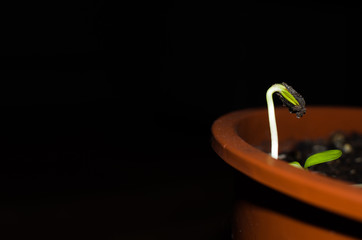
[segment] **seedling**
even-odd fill
[[[268,90],[266,94],[267,105],[268,109],[269,120],[271,139],[271,156],[276,159],[278,159],[278,137],[276,121],[275,116],[275,112],[273,98],[273,93],[277,93],[284,105],[288,107],[290,112],[296,114],[297,118],[302,117],[306,112],[305,105],[305,101],[302,96],[298,93],[290,86],[285,83],[280,84],[275,84],[271,86]]]
[[[280,98],[283,103],[283,105],[288,107],[290,112],[296,114],[297,118],[301,117],[306,113],[305,102],[304,98],[290,86],[283,82],[282,84],[275,84],[270,87],[266,93],[266,97],[268,109],[269,121],[271,137],[271,156],[276,159],[278,159],[278,137],[276,121],[275,116],[275,112],[273,100],[273,94],[276,93]],[[304,165],[304,170],[314,165],[331,161],[338,159],[343,153],[339,150],[329,150],[323,152],[314,154],[307,159]],[[303,168],[297,161],[290,163],[290,165],[300,168]]]
[[[322,152],[314,154],[307,158],[307,159],[305,162],[304,167],[302,167],[300,163],[296,161],[290,163],[290,165],[294,166],[298,168],[302,168],[307,169],[310,167],[318,164],[327,162],[335,160],[341,157],[342,153],[342,151],[336,149],[334,150],[329,150]]]

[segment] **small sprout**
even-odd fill
[[[292,87],[287,84],[283,82],[282,84],[275,84],[270,87],[267,91],[266,96],[268,111],[270,129],[271,139],[271,156],[276,159],[278,159],[278,137],[273,98],[273,94],[276,93],[280,98],[283,103],[283,105],[288,107],[290,112],[296,114],[297,118],[301,117],[306,113],[305,102],[304,98],[296,91]],[[337,150],[328,150],[323,152],[317,153],[308,157],[305,163],[303,168],[300,163],[296,161],[290,163],[292,166],[303,169],[307,169],[312,166],[322,163],[329,162],[337,159],[341,157],[343,151]]]
[[[342,151],[338,150],[328,150],[326,151],[314,154],[307,158],[304,165],[304,169],[308,169],[310,167],[318,164],[332,161],[337,159],[341,157],[342,153]],[[288,164],[298,168],[303,168],[300,164],[299,162],[295,161]]]
[[[290,86],[285,83],[280,84],[275,84],[270,87],[266,93],[266,97],[268,109],[269,121],[271,137],[271,156],[276,159],[278,159],[278,137],[276,121],[275,116],[275,112],[273,99],[273,95],[275,92],[279,96],[283,103],[283,105],[288,107],[291,113],[295,113],[298,118],[302,117],[306,112],[305,105],[305,101],[301,95],[297,92]]]

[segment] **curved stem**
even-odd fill
[[[282,89],[286,87],[280,84],[273,84],[268,90],[266,94],[267,105],[268,109],[269,121],[270,130],[271,138],[271,156],[276,159],[278,159],[278,137],[277,126],[276,122],[274,105],[273,100],[273,94],[276,92],[281,92]]]
[[[271,156],[276,159],[278,159],[278,136],[273,99],[273,93],[277,92],[284,105],[288,107],[291,113],[295,113],[298,118],[303,116],[306,111],[305,106],[305,102],[302,96],[298,93],[290,86],[285,83],[280,84],[275,84],[271,86],[268,90],[266,94],[267,106],[268,108],[269,122],[271,138]]]

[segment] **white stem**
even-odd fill
[[[271,138],[271,156],[276,159],[278,159],[278,137],[277,126],[276,122],[274,105],[273,100],[273,94],[276,92],[280,92],[284,86],[280,84],[273,84],[268,90],[266,94],[267,105],[268,109],[269,121],[270,130]]]

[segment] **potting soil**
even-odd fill
[[[341,150],[343,154],[339,159],[329,162],[316,165],[309,168],[310,171],[316,172],[334,178],[347,181],[358,184],[362,184],[362,135],[356,133],[350,134],[346,134],[342,132],[336,132],[330,136],[327,140],[307,140],[299,142],[292,151],[283,153],[279,157],[287,162],[298,161],[303,167],[305,161],[310,155],[327,150],[333,149],[337,149]]]

